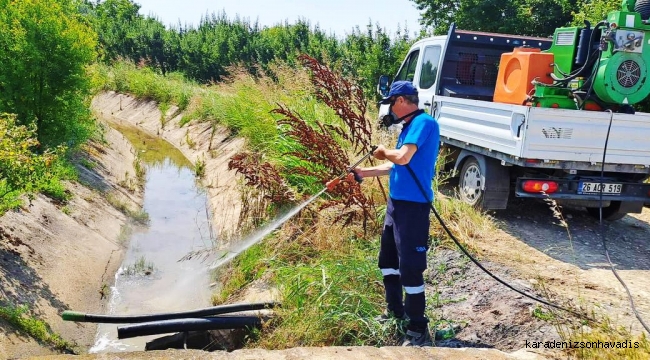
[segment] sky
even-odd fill
[[[337,37],[342,38],[358,25],[362,31],[370,21],[379,25],[393,36],[397,30],[399,25],[403,31],[407,24],[411,36],[420,29],[419,20],[419,12],[412,0],[246,0],[229,0],[225,1],[211,0],[133,0],[141,6],[140,13],[145,16],[153,15],[166,25],[177,25],[178,23],[197,26],[202,15],[216,13],[224,11],[229,19],[234,19],[236,15],[243,19],[248,18],[252,24],[257,20],[263,26],[271,26],[288,20],[289,24],[293,24],[300,19],[309,20],[312,29],[317,23],[322,30],[329,34],[334,33]]]

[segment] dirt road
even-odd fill
[[[598,221],[590,217],[583,208],[560,208],[567,226],[563,226],[547,202],[534,200],[511,199],[508,210],[489,213],[498,228],[471,243],[482,263],[498,276],[520,289],[565,305],[577,306],[595,313],[598,317],[607,317],[614,325],[626,327],[635,335],[643,330],[632,312],[624,289],[612,274],[603,250]],[[439,343],[438,345],[495,347],[502,350],[518,349],[524,346],[526,340],[533,341],[559,340],[559,335],[552,323],[544,320],[546,313],[537,303],[514,292],[489,277],[456,250],[439,249],[433,254],[428,279],[428,293],[440,302],[436,314],[449,321],[457,332],[455,339]],[[610,257],[632,293],[637,309],[646,321],[650,321],[650,209],[645,208],[641,214],[631,214],[619,221],[607,223],[605,231]]]
[[[559,293],[574,297],[584,295],[588,303],[601,307],[612,319],[636,332],[641,330],[639,323],[632,315],[628,299],[623,288],[611,271],[604,250],[599,222],[587,214],[585,210],[574,208],[563,208],[562,213],[568,227],[562,227],[545,202],[517,200],[513,202],[513,206],[506,211],[495,216],[504,232],[545,256],[539,257],[540,267],[545,266],[547,270],[545,274]],[[603,231],[611,260],[632,294],[638,311],[646,319],[650,318],[650,209],[645,208],[641,214],[629,214],[621,220],[612,222],[604,222]],[[554,268],[568,275],[568,278],[553,275]],[[534,252],[522,255],[533,257]],[[581,286],[585,292],[579,292]]]

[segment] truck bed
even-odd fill
[[[483,148],[487,152],[498,152],[514,160],[529,159],[597,164],[601,163],[610,116],[610,112],[603,112],[546,108],[538,108],[445,96],[435,96],[437,118],[440,125],[442,140],[449,139],[458,144],[472,145]],[[613,165],[633,165],[640,172],[650,172],[650,114],[637,112],[635,115],[614,113],[607,149],[606,163]]]

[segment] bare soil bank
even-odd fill
[[[105,305],[103,290],[111,285],[114,274],[121,261],[123,247],[119,240],[121,232],[128,222],[128,218],[105,199],[109,193],[115,203],[123,204],[134,210],[138,208],[142,198],[139,188],[130,186],[133,191],[119,185],[133,184],[135,176],[133,165],[135,158],[130,144],[118,132],[109,129],[105,136],[108,144],[92,144],[86,149],[87,164],[93,163],[92,169],[80,166],[80,181],[85,184],[67,183],[66,187],[73,197],[67,204],[59,204],[44,196],[40,195],[20,209],[6,213],[0,219],[0,301],[17,305],[28,305],[34,316],[48,323],[53,331],[69,342],[75,342],[81,352],[93,345],[96,328],[95,324],[79,324],[62,321],[59,314],[68,309],[85,312],[102,313]],[[54,354],[58,353],[46,344],[42,344],[17,331],[7,323],[0,321],[0,358],[23,358],[28,356]]]

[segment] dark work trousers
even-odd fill
[[[378,265],[382,272],[388,310],[394,313],[398,317],[405,313],[410,319],[408,328],[413,331],[421,332],[426,328],[428,321],[424,314],[425,306],[424,280],[423,273],[427,266],[426,253],[428,249],[430,204],[390,199],[388,201],[380,249]],[[403,304],[403,289],[406,294],[405,300]]]

